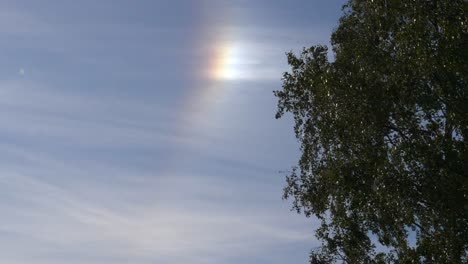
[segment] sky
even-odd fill
[[[313,235],[318,222],[291,211],[291,201],[282,201],[285,174],[297,161],[300,147],[294,137],[291,117],[275,120],[276,100],[272,91],[281,89],[282,72],[288,70],[285,52],[317,44],[329,44],[330,34],[338,22],[344,0],[293,0],[289,1],[199,0],[102,0],[12,1],[0,0],[0,263],[23,264],[191,263],[196,264],[225,263],[307,263],[309,249],[320,245]]]

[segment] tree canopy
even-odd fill
[[[414,262],[435,263],[468,263],[468,146],[466,140],[468,136],[468,105],[467,88],[468,66],[468,1],[462,0],[351,0],[343,8],[343,14],[331,38],[333,57],[329,53],[327,47],[319,45],[304,49],[301,54],[287,53],[290,72],[283,73],[283,89],[275,92],[278,102],[277,119],[290,112],[295,120],[294,131],[300,144],[301,156],[298,164],[286,178],[287,184],[284,190],[284,199],[293,198],[293,208],[309,217],[314,216],[321,220],[321,225],[316,231],[316,235],[322,242],[322,246],[311,252],[311,263],[410,263]]]

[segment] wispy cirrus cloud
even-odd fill
[[[172,263],[183,263],[189,255],[197,263],[215,263],[239,254],[250,254],[254,251],[285,244],[303,241],[310,238],[309,231],[294,229],[294,222],[279,218],[268,208],[252,210],[238,204],[229,203],[229,199],[236,199],[228,193],[231,193],[230,180],[221,180],[206,176],[202,177],[166,175],[165,177],[154,178],[142,171],[122,172],[108,188],[89,176],[89,171],[99,171],[98,167],[81,171],[80,166],[53,159],[49,157],[11,147],[1,155],[3,159],[10,155],[22,156],[25,163],[19,167],[15,164],[3,164],[0,173],[0,190],[4,198],[0,205],[4,215],[0,231],[10,236],[8,246],[5,240],[0,240],[0,244],[7,248],[16,243],[22,243],[26,239],[27,258],[22,255],[1,255],[0,261],[9,261],[9,263],[21,263],[28,258],[39,261],[49,259],[60,259],[62,250],[67,247],[70,252],[69,258],[78,259],[93,258],[97,261],[89,263],[110,263],[112,258],[121,260],[131,258],[143,260],[163,259]],[[61,178],[74,178],[79,184],[59,184]],[[149,184],[155,195],[139,193],[147,189]],[[106,172],[112,172],[113,168],[105,168]],[[220,205],[219,201],[225,201],[225,205]],[[106,261],[106,256],[114,256]],[[216,258],[206,257],[216,255]]]
[[[148,105],[128,100],[123,101],[118,98],[107,98],[90,95],[89,96],[64,92],[59,89],[51,89],[35,83],[20,80],[0,82],[0,117],[3,133],[10,133],[27,137],[56,139],[65,144],[67,140],[74,144],[79,143],[85,145],[99,146],[105,145],[110,146],[127,145],[140,146],[150,144],[157,144],[161,141],[182,141],[190,139],[177,138],[171,134],[171,111],[163,106]],[[158,120],[158,122],[147,122],[151,120]]]
[[[249,181],[239,181],[240,173],[246,178],[273,173],[253,166],[240,170],[204,171],[195,164],[175,161],[172,168],[156,165],[158,159],[164,159],[162,154],[151,154],[150,159],[156,159],[143,166],[127,166],[116,160],[116,153],[136,149],[140,152],[145,149],[153,151],[163,144],[199,147],[204,138],[200,135],[175,134],[170,132],[173,118],[163,106],[146,105],[127,99],[83,95],[46,87],[26,80],[14,80],[0,82],[0,150],[0,185],[2,218],[0,232],[5,239],[0,239],[0,246],[8,252],[0,257],[0,262],[18,264],[27,262],[42,263],[60,263],[73,259],[78,263],[124,263],[130,259],[139,263],[150,263],[156,261],[183,263],[190,260],[194,263],[213,263],[226,262],[240,255],[254,255],[258,251],[304,242],[312,236],[309,230],[296,226],[303,226],[303,220],[277,217],[276,210],[263,197],[266,192],[275,192],[268,183],[260,193]],[[210,158],[209,149],[205,149],[206,158],[217,163],[232,156],[229,150],[211,150],[218,154],[218,160]],[[264,202],[264,207],[250,206],[246,203],[256,200]],[[230,160],[239,166],[243,160]],[[153,125],[152,120],[159,120]]]
[[[298,49],[313,42],[327,43],[330,23],[314,23],[331,17],[312,8],[310,13],[299,6],[317,4],[300,0],[295,4],[271,1],[86,1],[55,1],[5,0],[0,3],[0,33],[5,36],[0,43],[4,56],[0,63],[0,263],[19,264],[148,263],[280,263],[306,261],[309,248],[318,245],[311,233],[317,222],[304,219],[289,211],[289,203],[280,201],[284,178],[277,170],[287,170],[296,160],[297,150],[290,120],[274,121],[276,101],[271,92],[281,87],[281,72],[287,69],[285,51]],[[204,78],[208,62],[222,45],[220,63],[213,63],[224,78]],[[198,107],[187,107],[191,101]]]

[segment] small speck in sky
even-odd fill
[[[18,72],[20,74],[18,75],[24,76],[25,75],[25,71],[24,68],[20,68]]]

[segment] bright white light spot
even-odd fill
[[[259,64],[258,60],[253,60],[251,55],[247,54],[248,49],[239,43],[226,43],[220,47],[216,62],[214,66],[214,74],[211,75],[216,79],[227,80],[249,79],[253,77],[252,73],[255,66]]]
[[[279,80],[282,75],[282,69],[272,65],[271,62],[270,53],[266,52],[259,46],[251,43],[237,42],[225,42],[217,46],[214,54],[214,58],[211,62],[208,73],[209,77],[216,80]]]

